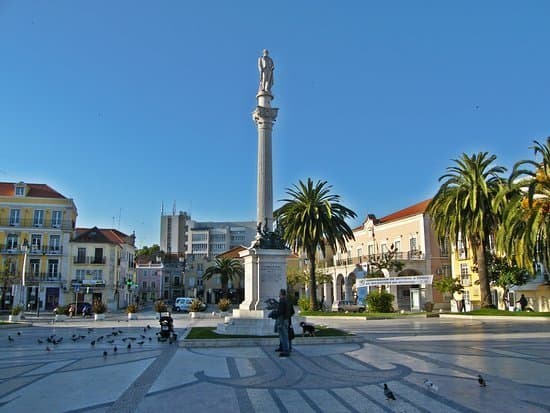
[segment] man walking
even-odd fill
[[[289,350],[289,321],[291,312],[290,309],[290,304],[287,298],[285,288],[280,290],[278,309],[278,315],[277,323],[280,342],[281,348],[281,352],[279,353],[279,357],[287,357],[290,355]]]

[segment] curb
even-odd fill
[[[511,316],[488,316],[466,315],[440,314],[439,316],[440,318],[459,319],[471,320],[490,321],[496,321],[500,320],[507,321],[518,321],[522,322],[529,321],[546,322],[550,322],[550,317],[543,317],[545,316],[537,317],[533,317]]]
[[[279,339],[276,337],[271,337],[267,338],[250,338],[206,339],[192,339],[190,340],[184,339],[178,342],[178,346],[182,348],[209,348],[222,347],[267,346],[274,346],[279,344]],[[293,345],[311,345],[332,344],[361,343],[365,342],[365,338],[356,336],[340,336],[336,337],[297,337],[292,341]]]

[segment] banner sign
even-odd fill
[[[432,284],[433,279],[433,275],[421,275],[417,276],[403,276],[399,277],[377,278],[364,278],[356,280],[356,287],[358,288],[370,286],[393,285],[416,284]]]

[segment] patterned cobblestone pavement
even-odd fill
[[[365,339],[359,343],[295,345],[290,358],[279,358],[273,346],[242,346],[215,348],[179,348],[175,345],[156,342],[156,321],[127,323],[113,322],[78,322],[55,326],[44,324],[27,328],[0,328],[0,412],[140,412],[163,411],[250,412],[498,412],[550,412],[550,323],[502,322],[467,322],[450,320],[392,320],[378,321],[326,319],[326,323],[346,328]],[[176,328],[181,333],[195,322],[176,320]],[[382,389],[386,382],[398,400],[387,400]],[[488,382],[487,387],[479,387],[477,374],[482,374]],[[430,389],[423,383],[427,379],[434,383]]]

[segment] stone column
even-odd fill
[[[272,168],[272,127],[278,112],[278,108],[271,108],[271,101],[273,97],[269,92],[260,92],[257,96],[257,106],[253,114],[253,118],[257,126],[258,136],[258,154],[257,177],[257,222],[262,224],[262,226],[266,225],[268,231],[273,230],[273,191]]]

